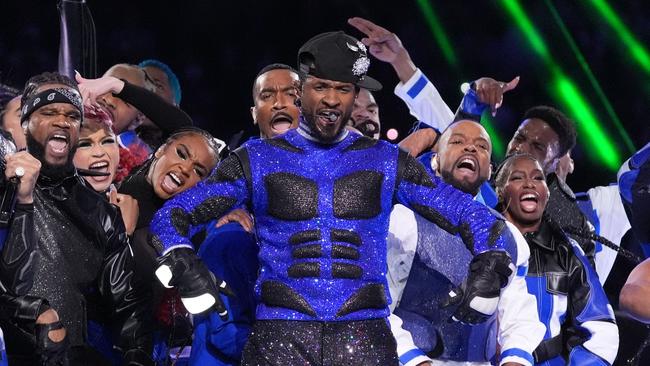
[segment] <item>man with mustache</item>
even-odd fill
[[[254,124],[258,126],[261,138],[271,138],[284,133],[291,129],[297,128],[299,119],[299,109],[296,103],[298,96],[300,86],[300,82],[298,72],[290,66],[283,64],[275,63],[266,66],[260,70],[255,79],[253,86],[252,93],[254,104],[250,109]]]
[[[354,108],[348,124],[366,136],[376,139],[380,139],[381,129],[381,124],[379,116],[379,107],[371,91],[361,88],[354,103]]]
[[[463,365],[468,364],[488,364],[495,353],[493,340],[496,336],[496,316],[491,317],[487,322],[476,326],[446,322],[454,308],[440,309],[449,291],[453,289],[463,277],[465,269],[470,265],[471,255],[460,240],[402,205],[396,205],[390,217],[388,256],[388,277],[395,315],[390,316],[391,326],[397,342],[400,363],[409,366],[429,363],[433,356],[435,364]],[[499,84],[484,88],[483,80],[476,83],[475,90],[465,98],[455,117],[434,87],[415,65],[395,34],[363,18],[352,18],[348,22],[367,36],[364,40],[375,57],[392,65],[401,82],[395,87],[395,94],[405,101],[413,115],[430,126],[446,132],[441,134],[432,128],[421,130],[420,134],[439,140],[439,153],[433,158],[431,152],[420,159],[430,174],[442,177],[443,181],[483,202],[481,187],[490,177],[491,140],[485,129],[473,120],[480,120],[480,111],[490,105],[497,109],[502,100],[503,93],[515,87],[517,79],[503,87]],[[518,267],[518,273],[502,292],[498,308],[499,320],[499,340],[502,347],[501,364],[532,364],[532,352],[543,337],[543,326],[537,319],[535,299],[527,293],[524,276],[529,254],[528,246],[515,227],[511,227],[518,245],[509,252]],[[400,146],[412,148],[408,141],[403,141]],[[445,250],[438,249],[440,243],[448,244]]]
[[[370,52],[377,58],[392,65],[400,79],[400,83],[395,87],[395,94],[407,104],[412,115],[431,128],[417,130],[400,142],[400,146],[414,156],[433,148],[444,129],[453,121],[465,118],[480,121],[481,114],[489,107],[494,115],[497,109],[502,105],[504,93],[515,88],[520,80],[516,77],[508,83],[484,77],[472,82],[467,89],[455,116],[442,99],[435,87],[421,71],[415,67],[408,53],[397,36],[384,28],[362,18],[354,17],[347,22],[368,36],[364,39],[370,46]],[[516,149],[533,154],[543,166],[547,174],[554,173],[549,178],[549,187],[552,195],[547,208],[557,220],[578,228],[583,232],[590,232],[586,216],[579,210],[574,194],[565,182],[554,174],[557,167],[565,168],[558,162],[575,146],[576,132],[573,123],[557,109],[546,106],[536,106],[527,111],[521,124],[509,144],[508,155]],[[592,263],[594,262],[594,245],[592,241],[579,237],[575,237]],[[491,206],[497,203],[492,189],[487,184],[481,191],[481,200]]]
[[[452,308],[441,309],[447,293],[455,287],[470,264],[471,255],[459,238],[444,232],[441,228],[401,205],[396,205],[391,213],[388,246],[388,280],[394,304],[391,308],[394,314],[390,318],[391,326],[398,344],[400,363],[406,366],[425,365],[432,361],[436,365],[488,365],[496,352],[494,338],[498,339],[501,348],[500,365],[531,365],[533,361],[533,352],[544,336],[544,325],[537,320],[536,299],[527,292],[525,277],[529,254],[528,246],[516,227],[507,223],[518,244],[510,253],[518,268],[516,276],[501,292],[497,314],[484,323],[473,326],[447,322]],[[453,123],[443,132],[438,143],[438,152],[433,158],[429,152],[421,160],[429,172],[442,177],[443,181],[466,193],[477,196],[483,183],[491,176],[490,158],[492,147],[489,135],[479,123],[469,120],[462,120]],[[440,243],[447,243],[446,250],[438,250]]]
[[[370,52],[378,59],[391,64],[400,79],[400,83],[395,87],[395,94],[406,103],[411,114],[429,128],[417,130],[400,142],[400,146],[414,156],[431,149],[439,139],[441,132],[453,121],[465,118],[479,121],[484,110],[491,108],[493,116],[502,104],[504,93],[515,88],[519,81],[519,76],[507,83],[484,77],[472,82],[468,88],[455,116],[443,100],[433,84],[429,80],[413,63],[408,53],[397,36],[386,29],[362,18],[354,17],[347,22],[368,36],[363,40],[370,45]],[[533,154],[542,164],[547,174],[554,173],[557,166],[564,167],[558,163],[575,145],[576,132],[572,122],[557,109],[545,106],[536,106],[527,111],[523,121],[509,144],[508,155],[516,149]],[[553,174],[548,181],[551,194],[548,209],[561,222],[569,223],[585,232],[589,231],[587,220],[576,204],[574,194],[562,179]],[[494,191],[486,184],[480,192],[480,200],[490,205],[496,204]],[[576,239],[593,263],[594,251],[593,242],[577,237]]]
[[[18,255],[29,258],[20,271],[31,281],[24,293],[16,294],[5,307],[6,317],[2,319],[2,327],[7,335],[7,349],[11,365],[32,365],[36,364],[59,365],[104,365],[109,363],[92,346],[87,338],[86,321],[90,319],[113,325],[119,340],[115,343],[122,350],[124,365],[151,365],[150,355],[151,351],[148,290],[140,284],[133,274],[133,258],[119,210],[93,192],[75,172],[72,162],[83,114],[81,97],[74,81],[56,73],[44,73],[31,78],[26,84],[21,101],[21,120],[25,128],[29,153],[21,152],[9,158],[16,176],[23,176],[19,188],[18,202],[33,212],[33,224],[22,223],[23,233],[33,233],[37,245],[33,248],[25,248]],[[20,239],[10,235],[7,245],[16,247],[13,241]],[[13,162],[14,157],[22,157],[20,163]]]
[[[616,186],[594,188],[578,200],[561,176],[572,169],[567,153],[575,146],[576,132],[573,123],[557,109],[546,106],[536,106],[526,112],[523,120],[508,146],[508,154],[518,151],[530,153],[538,159],[549,176],[548,181],[551,194],[547,211],[557,222],[576,228],[581,232],[588,235],[591,231],[588,221],[588,217],[598,224],[600,234],[617,243],[623,243],[631,236],[626,234],[630,227]],[[449,109],[441,100],[434,86],[422,73],[417,70],[407,82],[400,76],[404,86],[398,94],[407,104],[412,114],[422,121],[431,125],[443,127],[453,119]],[[603,247],[594,258],[594,242],[581,236],[574,236],[596,268],[612,303],[616,303],[621,284],[620,278],[625,278],[625,265],[621,266],[614,263],[626,260],[614,251]],[[518,77],[506,84],[489,78],[481,78],[473,83],[472,87],[468,88],[460,108],[466,110],[475,109],[470,114],[478,116],[491,104],[493,110],[502,104],[501,94],[517,84]],[[435,146],[439,134],[432,129],[418,130],[399,144],[415,156]],[[394,35],[371,23],[355,18],[349,21],[362,31],[366,32],[369,38],[383,40],[389,44],[401,46]],[[383,56],[403,53],[398,46],[393,50],[389,47],[378,49],[384,51]],[[488,197],[494,196],[488,186],[484,185],[481,194]],[[476,103],[478,95],[478,102],[486,101],[480,94],[489,96],[490,103]],[[563,166],[562,159],[566,159],[569,164]],[[608,274],[614,268],[614,276]],[[436,99],[441,103],[430,103]],[[604,283],[609,276],[609,283]]]
[[[461,290],[451,296],[459,305],[454,314],[456,319],[472,323],[482,322],[495,311],[500,289],[509,279],[514,267],[504,248],[516,245],[504,222],[465,195],[426,173],[422,165],[392,144],[351,133],[344,129],[360,87],[376,91],[382,86],[366,74],[370,62],[364,44],[342,32],[329,32],[313,37],[299,49],[298,62],[302,80],[300,127],[275,138],[249,141],[230,156],[202,183],[167,202],[152,222],[153,241],[165,248],[157,274],[163,284],[177,287],[189,311],[200,312],[214,307],[224,317],[228,317],[219,293],[228,291],[228,286],[212,276],[197,258],[189,238],[210,220],[236,207],[247,205],[255,216],[261,267],[256,289],[260,300],[257,310],[257,320],[244,350],[243,365],[330,364],[397,364],[395,343],[387,324],[389,297],[385,276],[388,218],[393,202],[401,202],[462,237],[475,255],[473,269]]]
[[[198,253],[205,264],[214,274],[227,280],[236,296],[236,300],[228,299],[223,303],[231,318],[224,322],[217,314],[199,315],[194,317],[194,333],[190,363],[197,364],[232,365],[240,363],[242,350],[254,322],[255,306],[253,285],[259,268],[257,257],[258,247],[253,232],[253,222],[249,213],[241,208],[230,212],[206,228],[206,240],[202,243]],[[289,65],[274,63],[262,68],[255,77],[252,89],[253,105],[250,109],[254,124],[258,126],[261,139],[273,138],[297,127],[299,119],[299,109],[295,102],[298,97],[300,83],[298,72]],[[239,255],[235,261],[227,254],[234,250],[234,244]]]

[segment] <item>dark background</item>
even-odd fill
[[[360,38],[360,34],[345,23],[352,16],[366,17],[396,33],[410,52],[412,58],[436,86],[453,111],[461,98],[459,83],[485,75],[504,81],[521,75],[518,89],[508,94],[495,122],[500,138],[507,144],[527,107],[545,103],[566,110],[550,92],[548,67],[532,49],[501,1],[439,1],[431,0],[365,1],[334,0],[326,1],[109,1],[89,0],[97,31],[98,61],[100,74],[113,64],[122,62],[135,63],[147,58],[156,58],[168,63],[180,78],[183,93],[181,105],[193,118],[196,124],[225,140],[243,128],[248,135],[258,134],[249,114],[253,78],[259,69],[271,62],[295,63],[296,51],[304,41],[321,32],[342,29]],[[521,1],[522,6],[545,41],[555,61],[577,84],[596,112],[602,125],[624,159],[631,154],[588,80],[551,14],[549,3],[556,8],[636,147],[640,148],[650,140],[650,125],[647,120],[650,95],[650,72],[642,69],[613,30],[587,1],[547,1]],[[55,1],[1,1],[0,6],[0,81],[20,87],[30,75],[56,69],[59,38],[59,21]],[[391,91],[398,79],[389,65],[373,59],[369,73],[384,84],[384,90],[377,93],[383,132],[396,127],[403,138],[413,122],[404,105]],[[606,184],[615,178],[615,172],[587,154],[588,149],[599,149],[580,134],[575,152],[576,172],[567,179],[577,192],[597,184]],[[650,40],[650,6],[647,0],[609,2],[637,39],[647,48]],[[431,4],[459,62],[454,66],[447,62],[419,7],[420,2]]]

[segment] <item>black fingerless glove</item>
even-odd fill
[[[180,248],[172,250],[158,260],[160,265],[156,272],[157,278],[167,287],[175,287],[179,292],[182,301],[187,310],[193,314],[201,313],[214,308],[223,320],[228,320],[228,312],[223,302],[220,297],[220,293],[230,296],[234,295],[226,282],[215,277],[213,273],[205,266],[193,250],[189,248]]]
[[[65,360],[66,352],[69,346],[69,341],[67,335],[61,342],[54,342],[49,337],[49,332],[54,330],[63,329],[63,324],[59,321],[47,324],[35,324],[36,348],[36,352],[39,356],[41,365],[53,366],[62,364]]]

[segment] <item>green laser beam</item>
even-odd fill
[[[608,114],[614,123],[619,133],[631,154],[637,151],[629,135],[623,126],[612,106],[594,75],[585,59],[567,28],[565,24],[551,0],[544,0],[551,13],[556,23],[559,27],[563,35],[573,52],[600,100]]]
[[[552,85],[555,91],[561,98],[564,102],[565,106],[578,121],[581,134],[585,136],[591,141],[603,163],[612,170],[616,170],[620,167],[621,161],[619,153],[607,137],[607,135],[595,116],[587,101],[582,95],[574,83],[566,76],[559,72],[554,76]]]
[[[490,137],[492,144],[492,156],[497,159],[492,159],[493,161],[502,159],[505,155],[505,148],[503,140],[500,135],[498,130],[494,126],[494,120],[489,111],[486,111],[481,118],[481,125],[483,126]]]
[[[442,51],[444,57],[449,64],[456,68],[458,67],[458,62],[450,41],[435,12],[428,0],[416,0],[417,3],[435,40]]]
[[[551,61],[550,53],[542,37],[534,26],[517,0],[503,0],[502,2],[505,7],[510,13],[513,18],[530,43],[534,51],[536,52],[547,62]]]
[[[620,157],[614,145],[608,140],[603,128],[596,118],[589,104],[574,82],[562,72],[560,66],[554,61],[548,48],[543,38],[537,30],[517,0],[501,0],[502,4],[514,20],[516,25],[522,32],[532,48],[542,59],[550,71],[553,80],[551,84],[551,94],[563,104],[578,123],[578,127],[590,143],[599,148],[593,149],[587,149],[587,153],[593,160],[604,163],[609,169],[616,170],[620,165]]]
[[[416,0],[421,12],[425,19],[433,36],[442,52],[448,64],[457,69],[459,66],[456,55],[450,41],[429,0]],[[504,151],[502,139],[494,126],[494,120],[489,118],[483,118],[481,122],[489,134],[491,138],[494,151]]]
[[[625,45],[629,50],[632,56],[639,64],[645,72],[650,74],[650,55],[644,46],[636,38],[609,4],[604,0],[591,0],[591,4],[601,15],[605,20],[614,30]]]

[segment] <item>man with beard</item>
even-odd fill
[[[454,314],[457,319],[472,323],[482,322],[495,311],[500,288],[508,282],[513,266],[504,248],[516,245],[503,222],[469,197],[427,174],[422,165],[392,144],[347,132],[345,125],[349,119],[358,87],[377,91],[382,85],[366,75],[369,64],[365,45],[342,32],[329,32],[311,38],[298,52],[298,63],[302,79],[302,116],[299,127],[275,138],[249,141],[222,162],[209,178],[167,202],[152,222],[153,240],[164,248],[157,273],[163,284],[177,287],[189,311],[199,312],[214,308],[227,318],[219,292],[229,292],[226,284],[210,275],[193,251],[190,239],[209,220],[244,204],[255,216],[261,268],[256,287],[258,296],[257,319],[244,351],[243,365],[330,364],[397,364],[395,344],[387,324],[389,297],[385,277],[388,218],[393,202],[401,202],[452,232],[460,235],[475,255],[472,270],[463,287],[453,298],[459,305]]]
[[[529,153],[537,159],[545,170],[550,193],[547,212],[556,222],[582,234],[578,235],[570,234],[580,245],[598,273],[600,280],[613,307],[617,308],[620,290],[633,266],[626,257],[611,249],[591,240],[592,229],[590,222],[596,227],[596,233],[629,250],[638,250],[639,244],[632,233],[622,200],[619,186],[614,185],[592,188],[585,194],[575,195],[560,175],[565,175],[561,161],[576,144],[576,133],[574,124],[562,113],[554,108],[546,106],[537,106],[528,110],[508,146],[507,154],[518,152]],[[418,147],[409,151],[415,155],[432,147],[436,137],[419,134],[420,141],[409,145]],[[434,120],[448,108],[441,109],[436,105],[437,111],[429,111],[426,107],[419,108],[409,105],[410,111],[425,111],[421,116],[424,121]],[[632,339],[638,339],[637,333],[626,329],[626,325],[621,322],[621,354],[629,354],[624,345],[631,344],[625,338],[630,334]],[[427,86],[421,90],[430,97],[420,97],[419,105],[423,104],[422,100],[435,97]],[[499,87],[503,83],[487,78],[481,78],[485,84]],[[475,91],[469,88],[466,97]]]
[[[271,138],[284,133],[291,129],[297,128],[299,117],[299,109],[296,103],[300,86],[300,82],[298,72],[290,66],[283,64],[275,63],[266,66],[260,70],[255,79],[253,86],[252,93],[254,104],[250,109],[254,124],[257,125],[260,131],[260,138]]]
[[[133,257],[119,211],[84,185],[83,180],[76,174],[72,163],[82,117],[82,101],[75,83],[67,77],[53,73],[45,73],[31,78],[26,84],[21,101],[21,120],[25,128],[29,152],[17,153],[26,160],[15,166],[15,175],[26,177],[29,170],[40,163],[40,172],[33,191],[21,193],[28,199],[18,201],[30,206],[34,213],[33,225],[22,224],[23,232],[34,232],[36,244],[35,248],[25,248],[18,256],[31,258],[20,271],[32,280],[25,294],[17,294],[4,306],[6,316],[2,320],[2,327],[7,335],[7,349],[11,365],[57,364],[76,365],[102,365],[109,364],[88,344],[86,324],[89,319],[113,325],[119,339],[116,344],[122,352],[125,365],[150,365],[149,292],[133,275]],[[20,182],[20,190],[31,188],[28,180]],[[6,245],[17,248],[10,237]]]
[[[376,139],[380,139],[381,127],[379,113],[379,107],[371,91],[364,89],[360,89],[354,104],[354,108],[348,124],[366,136]]]
[[[392,307],[394,315],[390,317],[391,327],[397,341],[400,363],[406,366],[425,364],[433,358],[436,365],[488,365],[496,352],[494,340],[498,339],[501,349],[500,364],[515,365],[531,365],[533,361],[533,351],[544,336],[544,325],[538,321],[535,298],[528,294],[525,279],[529,253],[527,244],[517,229],[508,222],[509,227],[517,242],[517,247],[511,249],[510,254],[518,269],[512,281],[502,290],[497,313],[486,322],[475,326],[447,322],[453,308],[441,309],[448,292],[458,285],[471,261],[471,254],[459,238],[451,235],[402,205],[396,205],[391,213],[388,246],[388,281],[394,303]],[[429,172],[442,177],[443,181],[466,193],[477,196],[482,184],[490,178],[491,172],[490,164],[491,146],[490,137],[480,124],[469,120],[462,120],[449,125],[438,142],[439,152],[432,158],[430,152],[421,160]],[[439,249],[441,242],[446,245],[444,250]]]
[[[227,280],[236,295],[235,299],[224,299],[224,305],[230,315],[230,319],[224,321],[216,314],[194,317],[194,333],[190,364],[233,365],[240,363],[243,348],[254,321],[255,307],[253,287],[259,267],[257,259],[258,247],[254,236],[252,219],[247,211],[239,209],[230,212],[206,228],[206,237],[198,252],[202,260],[215,275]],[[300,83],[298,72],[290,66],[278,63],[266,65],[259,71],[253,83],[252,94],[254,105],[250,109],[254,124],[259,127],[261,139],[273,138],[297,127],[299,118],[299,109],[295,102],[298,97]],[[239,255],[235,261],[226,254],[233,252],[234,244]]]

